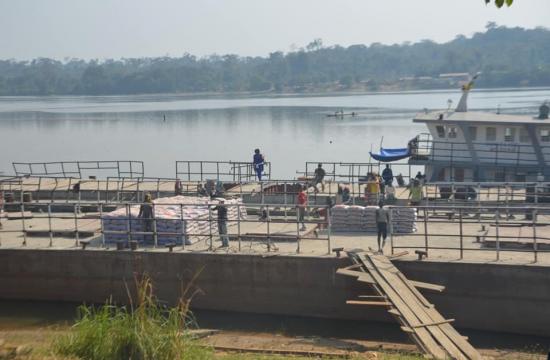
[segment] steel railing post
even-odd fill
[[[78,247],[80,245],[78,227],[78,211],[77,204],[73,204],[73,208],[75,227],[75,246],[77,246]]]
[[[461,207],[459,210],[459,227],[460,245],[460,258],[462,261],[463,257],[463,212]]]
[[[104,228],[103,217],[103,204],[99,203],[98,205],[99,209],[99,218],[100,224],[101,238],[101,242],[102,248],[106,248],[106,244]]]
[[[295,207],[296,213],[295,211],[296,222],[297,240],[297,248],[296,252],[299,253],[300,253],[300,226],[299,222],[300,218],[299,219],[300,207],[298,206]]]
[[[495,225],[496,244],[496,260],[499,261],[500,259],[500,255],[499,228],[500,212],[498,208],[495,213],[496,220],[495,221]]]
[[[394,240],[393,221],[393,207],[390,207],[389,212],[389,225],[390,239],[391,255],[395,254],[394,253]]]
[[[155,207],[155,203],[152,204],[152,205],[153,229],[153,247],[156,248],[158,247],[158,240],[157,225],[157,221]]]
[[[21,215],[22,224],[23,240],[23,246],[26,246],[27,244],[27,235],[25,221],[24,209],[24,205],[22,201],[20,205]]]
[[[52,220],[51,203],[47,205],[48,217],[48,224],[49,242],[49,247],[52,247],[53,245],[53,239],[52,224]]]
[[[428,254],[428,250],[429,246],[428,241],[428,220],[427,222],[428,217],[428,213],[425,207],[423,209],[424,231],[425,249],[426,254]]]
[[[238,251],[241,252],[241,208],[240,204],[238,204],[237,209],[237,217],[238,215],[237,222],[237,229]]]
[[[185,250],[186,242],[185,229],[186,231],[186,223],[184,222],[183,213],[183,204],[180,204],[180,220],[181,232],[182,250]]]
[[[267,249],[269,253],[271,251],[271,247],[270,228],[270,218],[269,209],[269,205],[266,205],[265,208],[267,219],[266,217],[267,229]]]
[[[537,263],[538,261],[538,253],[537,234],[536,230],[537,222],[537,210],[533,208],[532,213],[532,220],[533,244],[534,258],[534,262]]]
[[[326,224],[327,228],[327,247],[328,245],[327,254],[330,255],[331,253],[331,246],[332,248],[331,241],[331,207],[329,206],[328,205],[326,210],[327,218]]]

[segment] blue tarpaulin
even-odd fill
[[[369,151],[370,156],[378,161],[385,162],[391,162],[403,159],[408,157],[411,155],[409,149],[407,148],[387,149],[381,148],[379,154],[375,154]]]

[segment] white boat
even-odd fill
[[[453,110],[427,111],[417,114],[412,121],[426,124],[430,134],[421,134],[409,143],[410,156],[409,165],[424,165],[426,178],[430,182],[445,181],[464,182],[473,181],[512,182],[550,180],[550,121],[548,117],[549,107],[547,102],[540,106],[537,117],[482,112],[468,111],[467,98],[475,78],[462,88],[463,94],[457,107]]]

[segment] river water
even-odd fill
[[[423,124],[412,124],[413,115],[425,108],[432,109],[446,108],[449,98],[456,105],[460,96],[459,91],[427,91],[321,96],[231,97],[194,97],[179,95],[64,97],[0,97],[0,171],[10,175],[13,161],[26,162],[86,160],[143,160],[147,176],[175,177],[175,160],[196,160],[251,161],[253,148],[260,148],[268,161],[272,161],[272,178],[289,179],[296,177],[296,170],[303,170],[305,161],[368,162],[370,149],[378,150],[382,140],[383,147],[404,147],[409,139],[426,130]],[[500,107],[503,113],[537,114],[537,108],[545,100],[550,99],[550,89],[532,89],[474,90],[470,96],[469,107],[474,110],[493,111]],[[359,116],[340,119],[325,115],[340,109],[357,112]]]

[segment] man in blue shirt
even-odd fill
[[[255,149],[254,151],[253,160],[254,170],[259,181],[261,181],[262,173],[264,169],[264,156],[261,154],[259,149]]]

